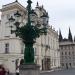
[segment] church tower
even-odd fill
[[[60,43],[63,39],[60,28],[59,30],[59,41]]]
[[[68,40],[68,41],[72,42],[73,40],[70,28],[69,29]]]

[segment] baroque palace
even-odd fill
[[[12,35],[11,33],[11,29],[10,29],[13,24],[9,22],[9,19],[11,16],[14,17],[14,13],[15,15],[16,11],[19,11],[22,15],[20,19],[19,20],[21,24],[22,25],[26,24],[27,20],[27,7],[22,6],[18,1],[17,1],[10,3],[2,6],[2,8],[0,10],[1,14],[0,27],[0,64],[4,66],[5,68],[9,70],[9,72],[14,73],[15,73],[23,59],[24,47],[25,47],[23,43],[19,37],[16,37],[14,33]],[[41,35],[40,38],[37,39],[36,41],[38,41],[34,44],[35,56],[35,63],[40,65],[40,70],[48,70],[55,69],[60,67],[60,54],[59,49],[58,34],[53,28],[52,30],[52,26],[49,25],[48,20],[50,19],[46,19],[45,23],[41,20],[41,16],[45,16],[49,17],[47,12],[46,11],[43,7],[44,6],[39,6],[38,2],[35,8],[35,9],[31,12],[35,14],[35,17],[32,16],[32,21],[34,17],[35,19],[36,20],[31,22],[35,24],[34,25],[38,23],[38,24],[42,26],[42,24],[46,24],[48,29],[47,35]],[[15,28],[16,27],[13,27],[13,31]]]

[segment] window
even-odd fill
[[[71,63],[69,63],[69,64],[71,68]]]
[[[75,62],[73,64],[75,67]]]
[[[73,49],[74,49],[73,45],[72,48]]]
[[[69,59],[71,59],[71,56],[69,56]]]
[[[70,50],[70,46],[68,46],[69,51]]]
[[[67,52],[65,52],[65,55],[67,55]]]
[[[63,51],[62,54],[63,56]]]
[[[74,54],[74,51],[71,53]]]
[[[66,69],[68,69],[68,63],[66,63]]]
[[[61,63],[62,66],[64,66],[64,63]]]
[[[70,56],[70,51],[69,54]]]
[[[9,53],[9,43],[6,43],[5,46],[5,53]]]
[[[61,46],[61,49],[63,49],[63,46]]]
[[[66,49],[66,46],[64,46],[64,49]]]

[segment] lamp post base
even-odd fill
[[[20,75],[40,75],[40,66],[35,64],[24,64],[20,65],[19,69],[20,71]]]

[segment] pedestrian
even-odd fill
[[[6,69],[6,75],[9,75],[9,71],[10,70]]]
[[[16,75],[19,75],[19,68],[17,68],[16,73]]]
[[[9,71],[7,71],[7,75],[9,75]]]
[[[5,69],[1,64],[0,66],[0,75],[5,75],[6,73]]]

